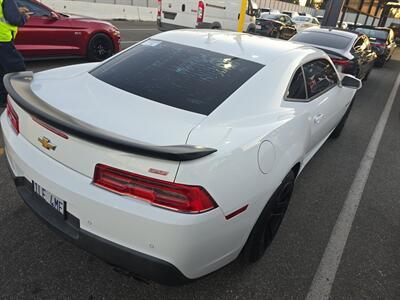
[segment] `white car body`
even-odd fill
[[[293,19],[295,17],[299,16],[299,13],[295,11],[282,11],[282,14],[286,14],[287,15]]]
[[[69,235],[69,239],[87,249],[88,242],[83,241],[83,234],[102,240],[102,246],[88,250],[110,262],[125,267],[138,274],[171,285],[169,279],[159,279],[165,273],[151,274],[152,268],[142,264],[137,270],[127,261],[121,262],[121,258],[106,257],[104,247],[122,247],[125,252],[166,264],[187,279],[198,278],[216,270],[237,258],[266,203],[288,173],[293,170],[299,173],[327,139],[346,112],[356,91],[338,84],[309,102],[295,102],[286,100],[287,88],[296,69],[303,64],[318,59],[331,60],[324,52],[304,45],[251,35],[218,31],[180,30],[158,34],[150,40],[188,46],[262,64],[262,68],[228,97],[223,103],[207,116],[151,101],[108,85],[87,73],[102,64],[83,64],[41,72],[30,77],[24,74],[17,76],[11,85],[17,90],[21,80],[25,80],[39,102],[67,115],[76,126],[90,126],[104,133],[130,141],[151,145],[163,146],[184,144],[208,147],[218,150],[202,158],[184,161],[164,159],[117,149],[85,139],[66,130],[68,139],[62,137],[44,123],[37,121],[20,104],[16,97],[27,96],[23,91],[8,100],[18,118],[20,134],[16,133],[6,112],[0,117],[7,158],[19,191],[24,199],[29,188],[21,186],[23,181],[30,185],[34,182],[66,202],[67,220],[52,225],[52,219],[47,219],[48,223]],[[151,178],[193,186],[202,186],[212,197],[219,206],[203,213],[187,214],[160,208],[138,198],[120,195],[95,186],[92,181],[95,168],[99,163]],[[79,221],[72,233],[68,220],[71,215]],[[47,217],[32,207],[43,219]],[[109,61],[134,48],[134,46]]]
[[[238,15],[240,14],[241,4],[241,0],[210,0],[206,1],[190,0],[161,0],[159,3],[158,24],[158,28],[162,31],[173,29],[191,28],[210,29],[218,29],[236,31],[238,24]],[[245,19],[244,30],[251,30],[255,25],[255,16],[251,16],[246,13]],[[256,3],[251,1],[254,10],[258,8]],[[202,12],[202,19],[200,22],[198,18],[201,10]]]
[[[299,32],[312,27],[320,27],[320,24],[317,18],[310,16],[297,16],[293,18],[292,19],[295,24],[296,30]]]

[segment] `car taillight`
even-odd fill
[[[347,59],[340,59],[332,58],[332,60],[335,65],[348,66],[350,63],[351,62]]]
[[[381,44],[377,44],[373,45],[381,48],[386,48],[387,44],[386,46],[386,43],[379,43]]]
[[[158,3],[157,16],[158,19],[161,19],[162,3],[162,0],[158,0]]]
[[[96,185],[121,195],[132,196],[147,201],[152,205],[184,213],[201,213],[212,209],[218,207],[215,202],[205,189],[199,186],[193,186],[164,181],[136,174],[101,164],[97,164],[95,168],[93,183]]]
[[[7,115],[13,128],[17,135],[20,133],[19,128],[19,118],[17,114],[11,104],[9,97],[7,99]]]
[[[203,1],[199,1],[198,4],[197,17],[197,21],[198,23],[203,22],[204,16],[204,14],[205,6]]]

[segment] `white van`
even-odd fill
[[[164,31],[173,29],[188,28],[204,28],[230,30],[236,31],[240,14],[241,0],[158,0],[158,5],[157,22],[159,30]],[[244,30],[251,32],[255,30],[255,21],[260,12],[256,3],[252,0],[248,0],[246,14]]]

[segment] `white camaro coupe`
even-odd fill
[[[215,271],[240,256],[248,262],[258,261],[274,237],[287,209],[296,177],[328,137],[339,135],[350,109],[353,97],[361,82],[351,76],[338,73],[328,56],[322,51],[296,43],[231,32],[192,30],[181,30],[158,34],[101,63],[76,65],[37,73],[25,72],[6,75],[5,82],[9,94],[7,109],[0,118],[8,162],[18,191],[27,205],[46,223],[69,240],[111,264],[124,269],[139,277],[170,285],[181,284]]]

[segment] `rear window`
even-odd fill
[[[388,31],[382,30],[378,30],[366,28],[356,28],[355,31],[362,33],[373,39],[386,40],[388,36]]]
[[[323,47],[327,47],[337,49],[345,49],[349,47],[352,42],[352,39],[334,34],[330,34],[326,32],[308,32],[306,31],[295,35],[291,40],[294,41],[310,44],[318,45]]]
[[[293,17],[293,21],[298,22],[310,22],[310,24],[313,20],[312,18],[303,16],[299,16],[294,18]]]
[[[135,95],[173,107],[201,114],[208,115],[212,112],[243,84],[264,66],[263,65],[250,61],[206,50],[158,40],[150,39],[113,58],[92,71],[93,76],[113,86]]]

